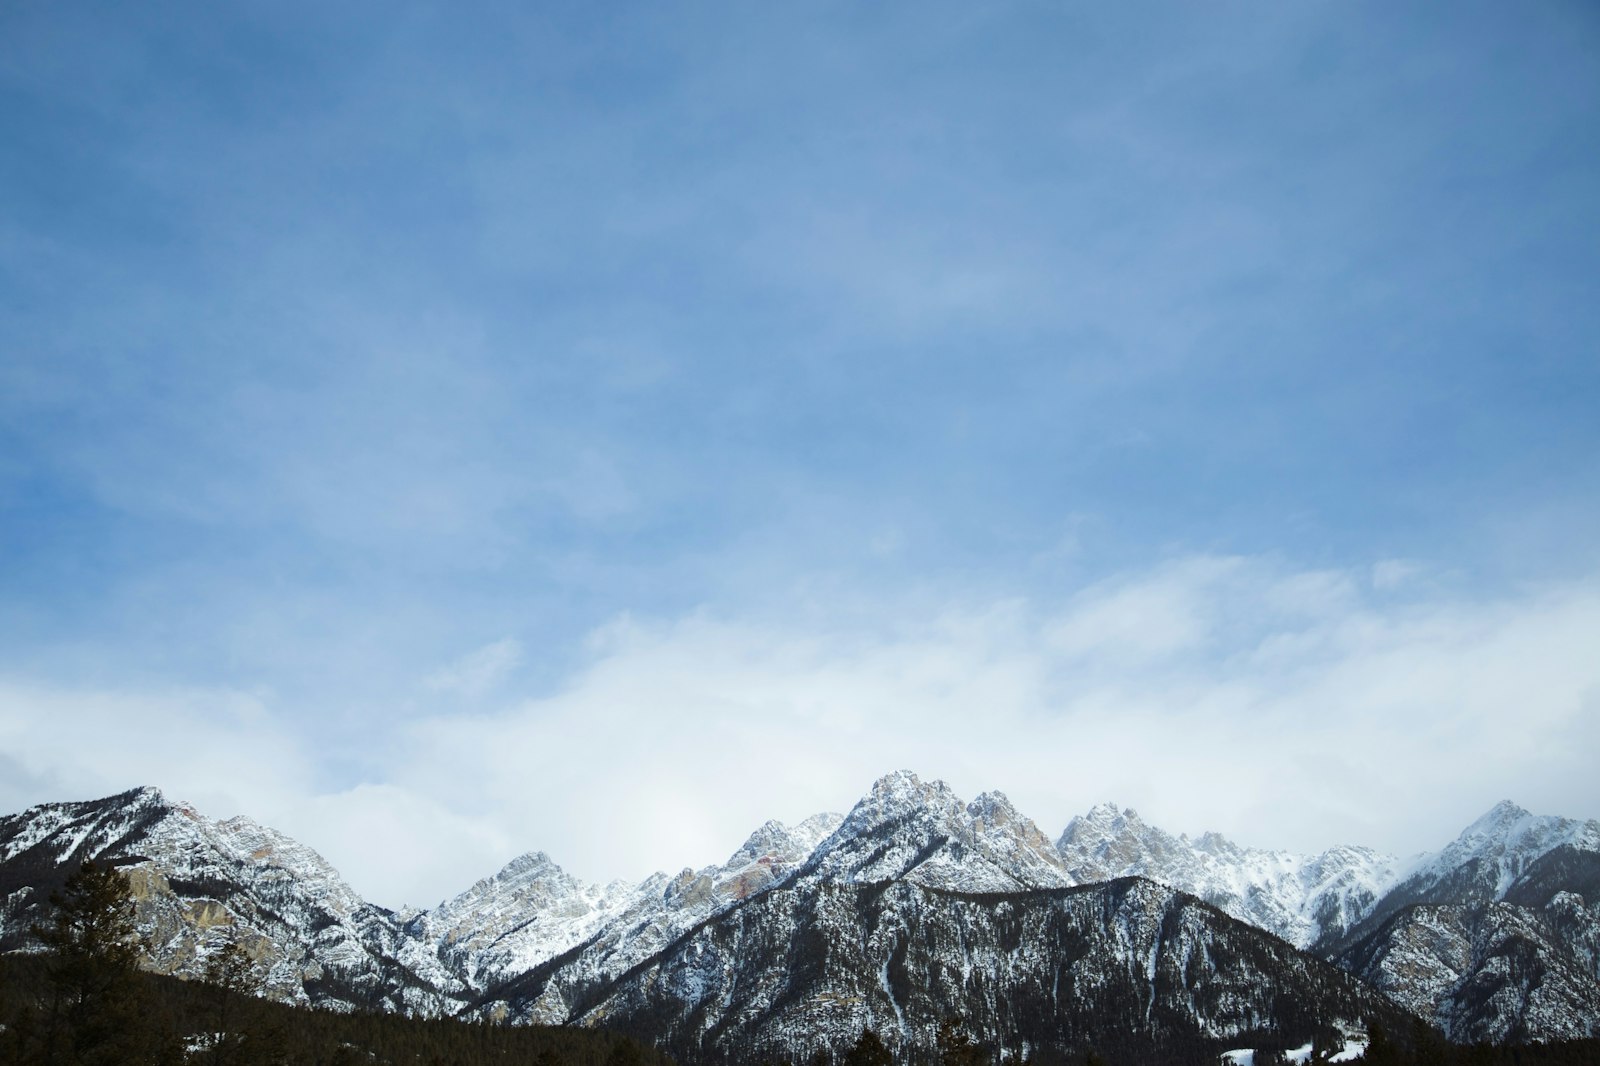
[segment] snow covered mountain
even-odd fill
[[[1237,918],[1270,931],[1304,949],[1339,935],[1369,914],[1395,881],[1401,865],[1394,858],[1363,847],[1339,846],[1311,856],[1241,847],[1214,832],[1192,841],[1186,836],[1173,836],[1142,821],[1134,810],[1103,804],[1072,820],[1056,844],[1063,862],[1078,882],[1101,881],[1124,876],[1143,876],[1196,895]]]
[[[1147,825],[1133,811],[1102,804],[1069,824],[1057,846],[1073,877],[1082,882],[1136,874],[1179,888],[1345,967],[1458,1040],[1548,1040],[1600,1034],[1600,822],[1535,815],[1504,801],[1468,827],[1453,843],[1408,863],[1359,847],[1335,847],[1312,857],[1242,848],[1211,832],[1193,841]]]
[[[915,774],[903,771],[880,778],[832,834],[818,846],[804,872],[810,877],[846,883],[875,883],[904,878],[924,887],[969,892],[1010,892],[1039,888],[1066,887],[1076,884],[1046,836],[997,792],[987,793],[966,805],[942,782],[922,782]]]
[[[997,793],[965,805],[944,785],[902,773],[883,778],[793,873],[656,942],[655,951],[614,959],[614,937],[603,937],[494,990],[480,1007],[494,1017],[610,1026],[652,1037],[683,1057],[699,1061],[752,1060],[771,1055],[803,1060],[820,1049],[841,1052],[869,1025],[893,1048],[929,1053],[940,1021],[961,1016],[980,1043],[994,1050],[1098,1048],[1200,1061],[1263,1033],[1300,1042],[1322,1025],[1374,1018],[1401,1025],[1403,1013],[1348,974],[1170,888],[1139,878],[1075,887],[1047,838]]]
[[[1108,1046],[1113,1036],[1096,1017],[1116,1017],[1127,1048],[1213,1050],[1292,1032],[1303,1042],[1314,1022],[1375,1016],[1369,985],[1460,1039],[1544,1039],[1600,1033],[1600,823],[1537,817],[1502,803],[1443,850],[1407,864],[1356,846],[1305,856],[1243,848],[1215,834],[1176,837],[1108,804],[1072,820],[1055,844],[998,792],[965,803],[946,786],[903,771],[880,779],[847,816],[821,814],[794,826],[765,823],[725,863],[633,883],[584,884],[541,853],[528,853],[435,909],[399,915],[363,902],[315,852],[243,817],[217,822],[148,788],[89,803],[46,804],[0,820],[0,950],[24,946],[52,888],[85,858],[114,862],[129,872],[154,970],[194,977],[223,940],[236,938],[259,963],[271,994],[288,1001],[535,1022],[618,1025],[699,1058],[839,1048],[869,1023],[893,1045],[926,1049],[939,1020],[957,1012],[991,1048]],[[1329,959],[1368,984],[1330,975]],[[1282,1006],[1304,996],[1304,1012]]]
[[[573,990],[620,975],[664,948],[693,927],[762,892],[791,874],[841,822],[837,814],[820,814],[790,828],[772,820],[758,829],[726,863],[696,871],[687,868],[674,877],[658,873],[636,886],[614,884],[601,890],[574,880],[538,855],[540,886],[558,886],[564,905],[553,917],[541,911],[504,906],[492,882],[504,880],[506,872],[469,890],[411,927],[415,933],[437,944],[442,958],[453,962],[479,993],[474,1002],[478,1013],[498,1020],[508,1014],[504,1001],[527,983],[528,973],[550,974],[536,1000],[525,1002],[516,1020],[560,1024],[571,1019]],[[483,945],[462,971],[450,930],[484,930]]]
[[[49,894],[86,859],[113,864],[127,872],[136,898],[138,927],[151,948],[148,966],[155,971],[193,978],[203,974],[207,955],[229,939],[237,940],[259,967],[270,994],[289,1001],[348,1008],[373,1006],[419,1013],[448,1013],[466,990],[432,950],[399,932],[389,912],[364,902],[318,854],[281,834],[241,817],[219,822],[209,820],[187,805],[171,803],[151,787],[95,801],[43,805],[0,819],[0,948],[14,949],[27,943],[29,926],[44,913]]]
[[[1600,1035],[1600,822],[1535,815],[1504,801],[1471,825],[1449,846],[1417,863],[1362,921],[1346,934],[1333,958],[1457,1040],[1543,1040]]]
[[[1565,848],[1574,853],[1600,855],[1600,821],[1581,821],[1555,816],[1535,816],[1510,801],[1502,801],[1463,831],[1457,839],[1437,853],[1424,856],[1405,871],[1370,914],[1343,939],[1347,944],[1404,907],[1429,903],[1468,904],[1500,901],[1523,883],[1535,865],[1549,853]]]

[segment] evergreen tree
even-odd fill
[[[858,1040],[845,1057],[843,1066],[894,1066],[893,1056],[874,1031],[869,1028],[864,1028]]]
[[[1360,1061],[1371,1066],[1398,1066],[1403,1060],[1401,1053],[1382,1026],[1375,1021],[1368,1021],[1368,1045]]]
[[[961,1020],[947,1017],[940,1025],[937,1035],[937,1042],[940,1066],[989,1066],[990,1056],[972,1041],[963,1030]]]
[[[279,1043],[274,1034],[251,1030],[240,1022],[239,1013],[244,999],[258,995],[261,989],[261,981],[253,962],[231,930],[221,945],[207,957],[204,979],[211,1006],[210,1031],[206,1034],[210,1047],[201,1060],[213,1066],[252,1066],[273,1061],[275,1045]]]
[[[144,1005],[137,967],[140,949],[134,922],[134,901],[126,878],[115,869],[86,861],[50,899],[55,909],[50,921],[32,930],[51,954],[45,971],[46,985],[36,1044],[28,1058],[45,1066],[139,1066],[169,1061],[176,1056],[171,1040],[157,1032]]]

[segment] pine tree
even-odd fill
[[[940,1066],[989,1066],[990,1057],[967,1036],[959,1019],[948,1018],[940,1024],[937,1037]]]
[[[168,1059],[174,1051],[155,1030],[150,1015],[144,1010],[137,966],[140,950],[134,920],[134,902],[127,879],[113,868],[86,861],[50,899],[55,909],[50,921],[32,930],[52,955],[47,966],[43,1017],[38,1028],[37,1061],[48,1066],[88,1066],[154,1063]]]
[[[259,994],[261,983],[252,960],[231,931],[221,946],[207,958],[204,980],[210,994],[213,1027],[210,1034],[210,1052],[206,1059],[212,1066],[247,1066],[271,1060],[271,1046],[278,1042],[265,1034],[248,1032],[237,1020],[241,999]]]
[[[894,1066],[894,1060],[892,1055],[875,1032],[869,1028],[864,1028],[857,1042],[845,1056],[844,1066]]]

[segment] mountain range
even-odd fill
[[[197,978],[209,953],[230,939],[246,948],[272,997],[310,1005],[554,1024],[602,1025],[640,1035],[693,1062],[775,1057],[798,1061],[847,1049],[865,1026],[905,1055],[927,1054],[941,1022],[958,1018],[974,1041],[998,1053],[1047,1060],[1089,1047],[1173,1061],[1204,1061],[1237,1046],[1295,1046],[1424,1019],[1455,1040],[1528,1041],[1600,1036],[1600,822],[1534,815],[1502,802],[1438,851],[1406,861],[1355,846],[1304,856],[1246,848],[1215,834],[1176,837],[1111,804],[1091,808],[1053,841],[997,791],[965,803],[946,786],[903,771],[883,778],[845,815],[819,814],[792,827],[768,821],[723,865],[601,886],[578,881],[541,852],[525,855],[434,908],[398,913],[364,902],[316,852],[244,817],[215,821],[149,787],[94,801],[44,804],[0,819],[0,950],[26,950],[52,890],[85,858],[116,863],[129,874],[151,970]]]

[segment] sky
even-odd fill
[[[1111,800],[1174,832],[1220,831],[1243,844],[1308,851],[1350,841],[1405,854],[1439,847],[1499,799],[1579,818],[1600,810],[1600,11],[1592,4],[1181,3],[583,4],[22,3],[0,6],[0,811],[154,785],[218,818],[244,812],[311,844],[377,903],[432,905],[532,849],[588,880],[719,863],[760,823],[848,809],[880,775],[906,767],[970,796],[998,788],[1052,836],[1093,804]]]

